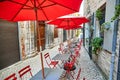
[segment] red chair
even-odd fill
[[[79,80],[81,71],[81,67],[78,72],[78,74],[76,80]],[[83,78],[83,80],[84,80],[84,79]]]
[[[4,79],[5,80],[17,80],[17,78],[14,72],[13,74],[12,74]]]
[[[71,55],[70,57],[72,65],[73,64],[77,63],[76,62],[76,55]]]
[[[70,58],[70,59],[72,63],[78,65],[79,60],[78,62],[77,58],[78,54],[77,56],[75,52],[75,55],[71,55]]]
[[[44,56],[45,59],[47,64],[49,67],[50,68],[54,68],[58,65],[59,61],[53,61],[50,57],[49,53],[46,53]]]
[[[31,78],[33,76],[31,70],[30,65],[27,66],[18,71],[19,75],[19,76],[21,79],[22,80],[23,76],[26,76],[24,75],[28,76],[26,75],[29,71]]]
[[[63,52],[61,48],[58,48],[59,53],[61,53],[62,55]]]
[[[78,49],[75,49],[75,55],[76,57],[80,57],[80,53]]]
[[[81,44],[77,45],[77,47],[80,51],[81,48],[81,45],[79,45]]]
[[[58,49],[60,53],[64,53],[64,45],[65,44],[61,43],[60,42],[59,47]]]
[[[81,46],[83,41],[83,40],[81,38],[80,43]]]

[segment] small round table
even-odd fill
[[[67,66],[64,66],[64,70],[68,70],[73,71],[77,68],[76,67],[74,64],[71,68]]]
[[[72,65],[71,62],[67,62],[63,65],[65,66],[63,67],[66,72],[65,76],[68,78],[70,78],[70,75],[74,80],[73,74],[72,76],[71,71],[73,71],[77,68],[76,67],[73,63]]]

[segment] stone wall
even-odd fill
[[[111,54],[108,52],[104,50],[103,50],[99,53],[97,63],[100,69],[101,69],[104,74],[104,75],[106,78],[108,80],[109,76],[110,67],[111,59]]]
[[[106,0],[84,0],[84,15],[87,16],[91,16],[89,14],[91,14],[97,10],[99,7],[100,9],[100,5],[101,7],[104,3],[105,5]],[[89,12],[90,10],[90,13]]]
[[[22,61],[20,61],[12,65],[1,70],[0,71],[0,80],[5,80],[3,79],[13,73],[16,73],[17,79],[20,80],[18,72],[19,70],[28,65],[30,65],[32,74],[34,75],[43,68],[41,68],[41,63],[40,54],[39,52],[37,55]],[[51,58],[53,58],[58,52],[59,54],[58,49],[58,45],[56,46],[51,49],[47,49],[43,51],[42,52],[43,55],[48,52],[50,53]],[[44,67],[48,67],[44,59],[44,58],[43,56],[44,66]],[[22,80],[27,80],[31,77],[25,77],[27,78]],[[66,45],[66,41],[64,44]]]
[[[109,78],[110,69],[111,61],[111,53],[110,53],[106,51],[103,50],[99,53],[97,63],[101,70],[104,72],[107,79]],[[115,58],[114,69],[113,76],[113,80],[117,80],[117,73],[118,63],[119,51],[120,37],[120,30],[119,25],[120,27],[120,20],[119,23],[118,29],[117,40],[116,51]]]

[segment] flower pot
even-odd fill
[[[92,54],[92,58],[95,63],[96,63],[98,59],[98,55],[96,54]]]

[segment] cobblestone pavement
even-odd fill
[[[79,64],[80,66],[78,67],[81,67],[81,71],[80,80],[82,80],[84,76],[86,79],[84,80],[104,80],[102,75],[101,74],[99,70],[96,66],[92,60],[91,61],[88,55],[88,54],[84,48],[85,47],[82,47],[80,53],[81,54],[79,60]]]
[[[81,68],[81,71],[79,80],[83,80],[84,77],[85,79],[86,80],[104,80],[104,79],[99,70],[96,66],[92,60],[90,60],[89,56],[85,49],[84,48],[83,46],[80,51],[80,56],[79,60],[78,58],[79,62],[77,66],[77,70],[75,70],[76,74],[73,75],[77,75],[78,69]],[[72,80],[74,79],[70,79],[62,78],[59,80]]]

